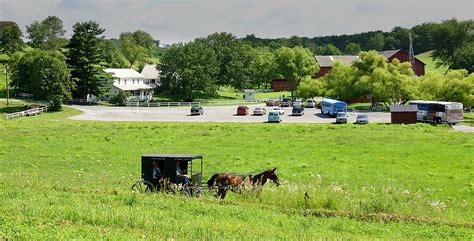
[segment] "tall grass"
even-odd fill
[[[297,239],[321,237],[358,238],[473,238],[473,209],[472,156],[474,152],[473,134],[452,132],[447,126],[435,126],[426,124],[404,125],[371,124],[367,126],[311,124],[284,124],[280,125],[225,123],[120,123],[68,121],[62,118],[75,112],[49,113],[34,117],[0,122],[0,237],[33,239],[92,238],[103,237],[116,239],[161,238],[193,239],[197,238],[220,239]],[[246,191],[242,194],[230,193],[224,202],[213,197],[214,193],[205,191],[202,198],[192,198],[165,194],[137,195],[129,190],[134,181],[140,177],[140,155],[148,153],[198,153],[204,155],[204,180],[216,172],[255,173],[276,166],[283,184],[279,187],[270,184],[258,192]]]

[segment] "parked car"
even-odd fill
[[[268,118],[268,122],[278,122],[278,123],[282,122],[282,119],[279,112],[275,111],[271,111],[270,113],[269,111]]]
[[[362,114],[364,115],[357,115],[356,120],[356,124],[367,124],[369,123],[369,119],[368,115]]]
[[[284,109],[281,107],[273,107],[273,111],[277,112],[281,115],[285,114],[284,113]]]
[[[203,108],[199,106],[192,106],[190,112],[191,110],[191,115],[203,115]]]
[[[345,112],[338,112],[336,118],[336,123],[347,123],[348,117],[347,113]]]
[[[308,108],[315,108],[316,106],[316,101],[312,99],[308,99],[307,101],[306,99],[305,107]]]
[[[248,115],[249,113],[249,108],[246,106],[239,106],[237,109],[237,115]]]
[[[277,100],[270,99],[266,101],[266,106],[278,106],[280,102],[281,101]]]
[[[304,108],[301,106],[296,106],[294,107],[293,107],[292,111],[292,115],[295,116],[300,116],[304,115]]]
[[[263,107],[256,107],[254,110],[253,114],[256,115],[265,115],[266,113],[266,109]]]
[[[292,106],[295,107],[301,107],[302,106],[302,102],[300,100],[296,100],[292,102]]]
[[[279,102],[281,103],[279,103],[281,107],[289,107],[292,103],[292,102],[291,98],[284,98]]]

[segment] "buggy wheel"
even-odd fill
[[[137,181],[136,182],[136,183],[132,185],[131,189],[136,192],[143,193],[149,193],[154,191],[155,189],[154,185],[150,182],[142,179]]]

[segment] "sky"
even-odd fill
[[[394,26],[410,27],[428,21],[439,21],[450,18],[465,19],[474,19],[474,0],[131,0],[130,0],[0,0],[0,21],[8,20],[17,22],[23,30],[34,21],[39,21],[52,14],[62,19],[68,36],[72,33],[72,27],[76,22],[92,20],[96,21],[107,31],[103,34],[108,38],[117,38],[121,32],[144,30],[163,43],[185,42],[217,32],[229,32],[239,37],[243,37],[249,34],[267,38],[288,37],[295,35],[309,37],[358,33],[377,30],[390,31]]]

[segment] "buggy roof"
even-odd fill
[[[202,158],[202,155],[194,154],[145,154],[141,156],[144,157],[149,157],[156,158],[169,159],[186,160],[190,160],[195,159]]]

